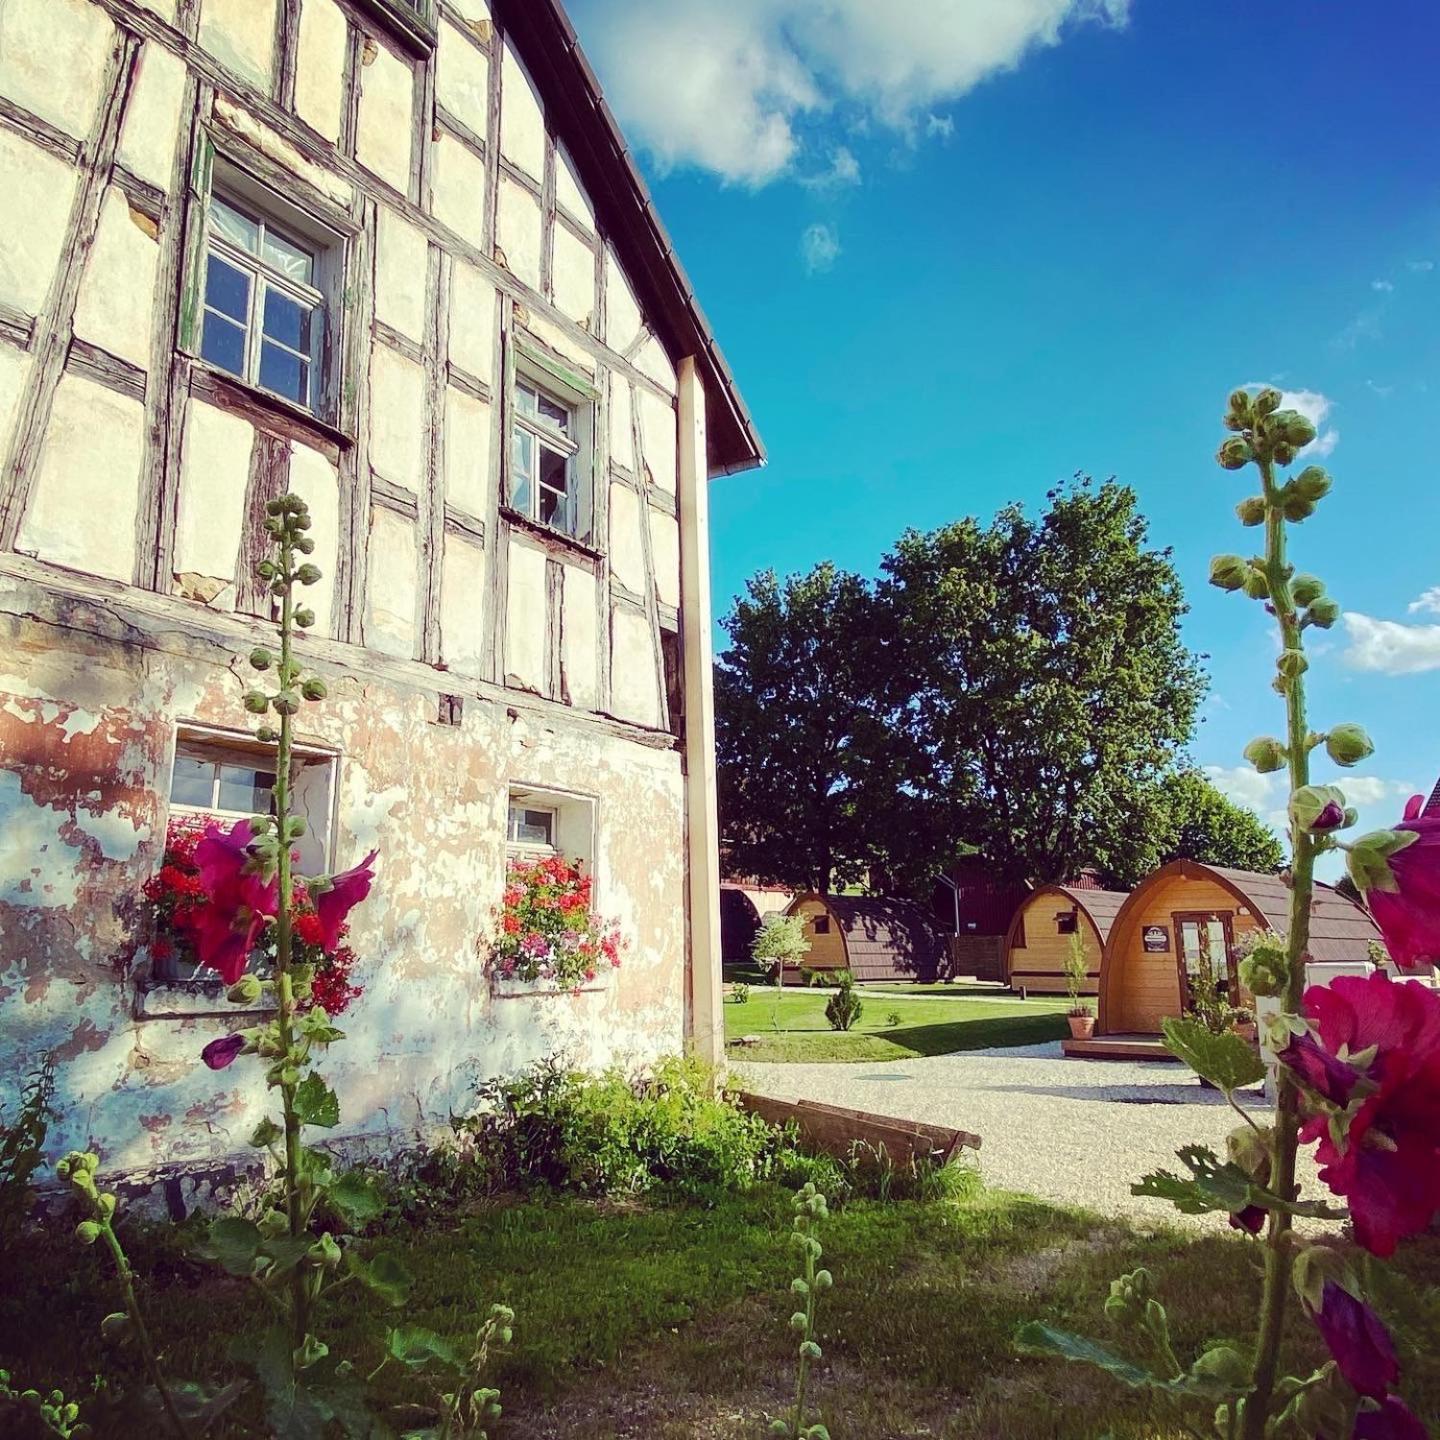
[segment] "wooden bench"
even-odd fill
[[[809,1100],[790,1101],[741,1091],[738,1098],[742,1107],[779,1127],[794,1121],[802,1138],[814,1148],[841,1158],[848,1157],[856,1142],[884,1148],[896,1165],[907,1166],[917,1160],[929,1160],[941,1165],[950,1164],[964,1149],[979,1150],[982,1139],[977,1135],[954,1128],[889,1117]]]

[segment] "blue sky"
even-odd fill
[[[1172,546],[1192,600],[1188,642],[1208,654],[1214,689],[1192,751],[1226,788],[1268,815],[1280,805],[1280,787],[1239,769],[1245,740],[1282,722],[1269,682],[1272,645],[1260,607],[1204,585],[1211,553],[1248,547],[1230,509],[1249,489],[1213,464],[1225,395],[1234,384],[1265,380],[1297,393],[1318,420],[1336,491],[1294,538],[1297,562],[1323,575],[1346,612],[1311,671],[1314,721],[1365,723],[1379,747],[1352,792],[1369,824],[1392,820],[1410,787],[1429,789],[1440,772],[1440,178],[1436,165],[1434,77],[1440,58],[1440,16],[1426,0],[1363,5],[1287,0],[764,0],[572,0],[572,14],[770,449],[768,467],[711,486],[717,612],[757,568],[799,571],[825,558],[868,574],[899,531],[1026,502],[1076,470],[1118,477],[1138,490],[1156,544]]]

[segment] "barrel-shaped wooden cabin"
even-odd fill
[[[1183,1014],[1193,987],[1209,976],[1240,1000],[1236,952],[1247,934],[1260,929],[1288,934],[1290,890],[1282,876],[1239,871],[1179,859],[1157,870],[1132,891],[1113,920],[1101,965],[1097,1035],[1144,1035],[1159,1033],[1163,1018]],[[1368,960],[1370,943],[1381,938],[1367,912],[1327,885],[1317,884],[1311,910],[1309,952],[1314,961],[1363,964]]]
[[[785,913],[803,917],[810,948],[803,969],[823,972],[849,970],[856,981],[935,981],[944,958],[944,942],[924,907],[908,900],[869,896],[844,896],[811,892],[797,896]],[[786,980],[800,979],[800,972],[786,969]]]
[[[1114,920],[1127,897],[1128,892],[1048,884],[1033,889],[1016,911],[1006,935],[1004,957],[1006,982],[1014,989],[1037,994],[1063,994],[1067,992],[1066,958],[1074,937],[1079,934],[1085,947],[1088,979],[1081,993],[1091,997],[1098,993],[1103,954]]]

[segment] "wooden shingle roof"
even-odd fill
[[[792,914],[802,900],[820,900],[832,916],[844,939],[851,973],[857,981],[918,978],[933,981],[945,957],[945,944],[924,906],[901,898],[812,894],[798,897],[790,908]]]
[[[1059,893],[1069,898],[1078,908],[1087,914],[1095,927],[1102,946],[1108,939],[1113,922],[1130,893],[1073,885],[1051,885],[1043,888],[1053,893]]]
[[[1368,960],[1370,943],[1381,939],[1380,932],[1367,912],[1328,885],[1316,881],[1311,908],[1309,953],[1316,962],[1363,962]],[[1210,872],[1247,903],[1267,926],[1282,936],[1288,933],[1290,890],[1283,877],[1208,866],[1196,866],[1198,870]]]

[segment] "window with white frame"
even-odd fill
[[[513,857],[554,854],[589,865],[595,860],[596,810],[593,797],[516,785],[509,789],[506,838],[507,853]]]
[[[203,360],[255,386],[314,412],[321,408],[322,387],[321,364],[326,330],[326,300],[322,284],[326,247],[297,228],[256,202],[252,195],[217,189],[210,196],[206,220],[203,274],[200,279],[201,324],[198,350]]]
[[[577,406],[523,374],[515,379],[509,491],[509,503],[514,510],[534,521],[573,537],[580,533],[579,474],[580,441]]]
[[[512,798],[509,806],[507,832],[507,844],[513,850],[541,850],[553,852],[555,848],[556,826],[556,813],[554,809],[531,802],[518,802]]]

